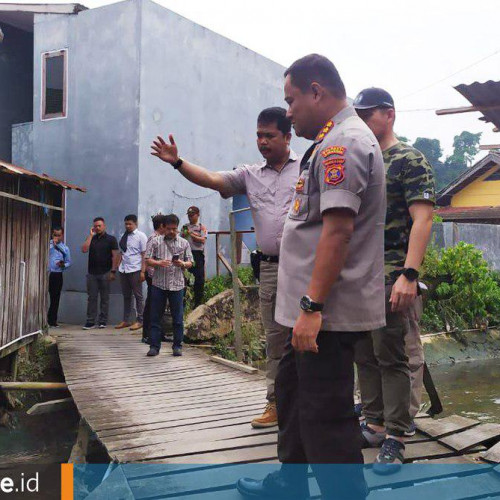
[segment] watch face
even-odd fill
[[[311,300],[309,297],[305,296],[303,296],[300,301],[300,308],[306,311],[310,310],[311,304]]]

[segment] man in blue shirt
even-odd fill
[[[63,229],[60,227],[54,227],[52,231],[52,238],[50,242],[49,257],[49,288],[50,304],[48,312],[48,323],[50,327],[58,327],[57,318],[60,297],[63,284],[63,273],[71,264],[70,250],[63,242]]]

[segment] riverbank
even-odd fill
[[[476,330],[453,333],[449,333],[428,334],[422,336],[422,341],[424,348],[426,362],[430,366],[452,364],[459,362],[485,360],[500,358],[500,331],[491,329],[485,332]]]

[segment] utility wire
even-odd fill
[[[469,65],[453,73],[422,88],[404,96],[399,99],[404,99],[419,93],[440,83],[449,79],[450,78],[467,70],[500,53],[500,49],[497,49],[496,51]]]

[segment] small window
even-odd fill
[[[488,181],[500,181],[500,169],[497,169],[497,170],[485,179],[483,180]]]
[[[66,117],[67,111],[67,50],[61,50],[53,52],[44,53],[42,57],[42,120],[56,118]]]

